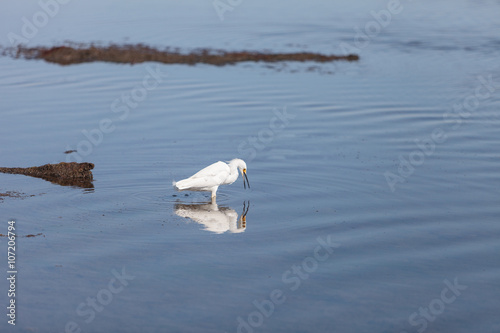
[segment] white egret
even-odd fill
[[[173,181],[173,186],[180,191],[188,190],[189,191],[210,191],[212,201],[215,201],[217,189],[221,185],[231,184],[235,182],[238,177],[238,170],[241,172],[243,179],[245,190],[247,183],[249,188],[250,188],[249,182],[246,173],[247,167],[245,162],[240,159],[234,159],[226,163],[220,161],[206,167],[187,179],[184,179],[177,182]]]

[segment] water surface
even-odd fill
[[[413,332],[499,332],[498,306],[500,267],[499,185],[500,27],[497,18],[499,2],[442,1],[401,2],[402,10],[362,44],[356,44],[356,32],[375,20],[371,13],[387,9],[387,1],[358,1],[346,5],[326,2],[243,2],[221,20],[210,2],[69,2],[30,40],[28,45],[55,45],[67,39],[78,42],[130,42],[161,46],[339,53],[349,45],[362,57],[359,62],[320,65],[289,63],[271,67],[249,63],[223,67],[146,64],[130,65],[95,63],[63,67],[42,62],[0,58],[1,165],[25,167],[63,161],[85,161],[95,163],[93,190],[59,186],[40,179],[0,174],[1,192],[16,191],[27,194],[25,199],[7,198],[0,204],[5,235],[8,218],[16,220],[18,235],[43,233],[37,237],[17,239],[18,284],[16,328],[0,320],[1,331],[63,332],[78,326],[83,332]],[[171,182],[189,176],[209,163],[238,157],[247,160],[251,190],[243,190],[242,180],[219,189],[217,208],[205,204],[209,194],[174,192]],[[41,9],[38,4],[2,4],[0,45],[9,46],[7,32],[21,33],[23,16],[30,18]],[[144,79],[157,72],[157,86],[141,91]],[[106,134],[100,127],[102,121],[113,126]],[[245,224],[240,215],[250,203]],[[78,149],[80,154],[64,155],[67,149]],[[5,279],[0,289],[8,291]]]

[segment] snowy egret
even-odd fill
[[[234,159],[226,163],[220,161],[206,167],[187,179],[184,179],[177,182],[173,181],[173,186],[180,191],[188,190],[189,191],[210,191],[212,201],[215,201],[217,189],[220,185],[231,184],[235,182],[238,177],[238,169],[241,172],[245,189],[246,189],[247,183],[249,188],[250,188],[249,182],[246,173],[247,167],[245,162],[240,159]]]

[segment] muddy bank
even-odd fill
[[[93,188],[93,175],[91,171],[94,167],[94,164],[90,163],[80,163],[72,162],[70,163],[62,162],[58,164],[47,164],[42,166],[25,168],[8,168],[0,167],[0,173],[19,174],[43,179],[64,186],[76,186],[86,188]]]
[[[262,62],[271,63],[289,61],[303,62],[308,61],[322,63],[336,61],[359,61],[359,56],[354,54],[346,55],[326,55],[308,52],[288,53],[272,53],[249,51],[232,52],[220,50],[206,49],[200,49],[187,53],[181,53],[179,49],[169,48],[159,50],[142,44],[132,45],[131,44],[102,46],[92,45],[76,45],[49,47],[39,47],[29,48],[22,46],[15,48],[6,48],[2,50],[2,54],[16,58],[35,59],[42,59],[48,62],[67,65],[98,61],[128,64],[133,64],[145,62],[157,62],[167,64],[185,64],[189,65],[202,64],[207,64],[219,66],[230,65],[242,62]]]

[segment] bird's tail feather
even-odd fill
[[[176,183],[174,180],[173,185],[177,190],[184,190],[191,187],[190,181],[189,179],[185,179],[177,182]]]

